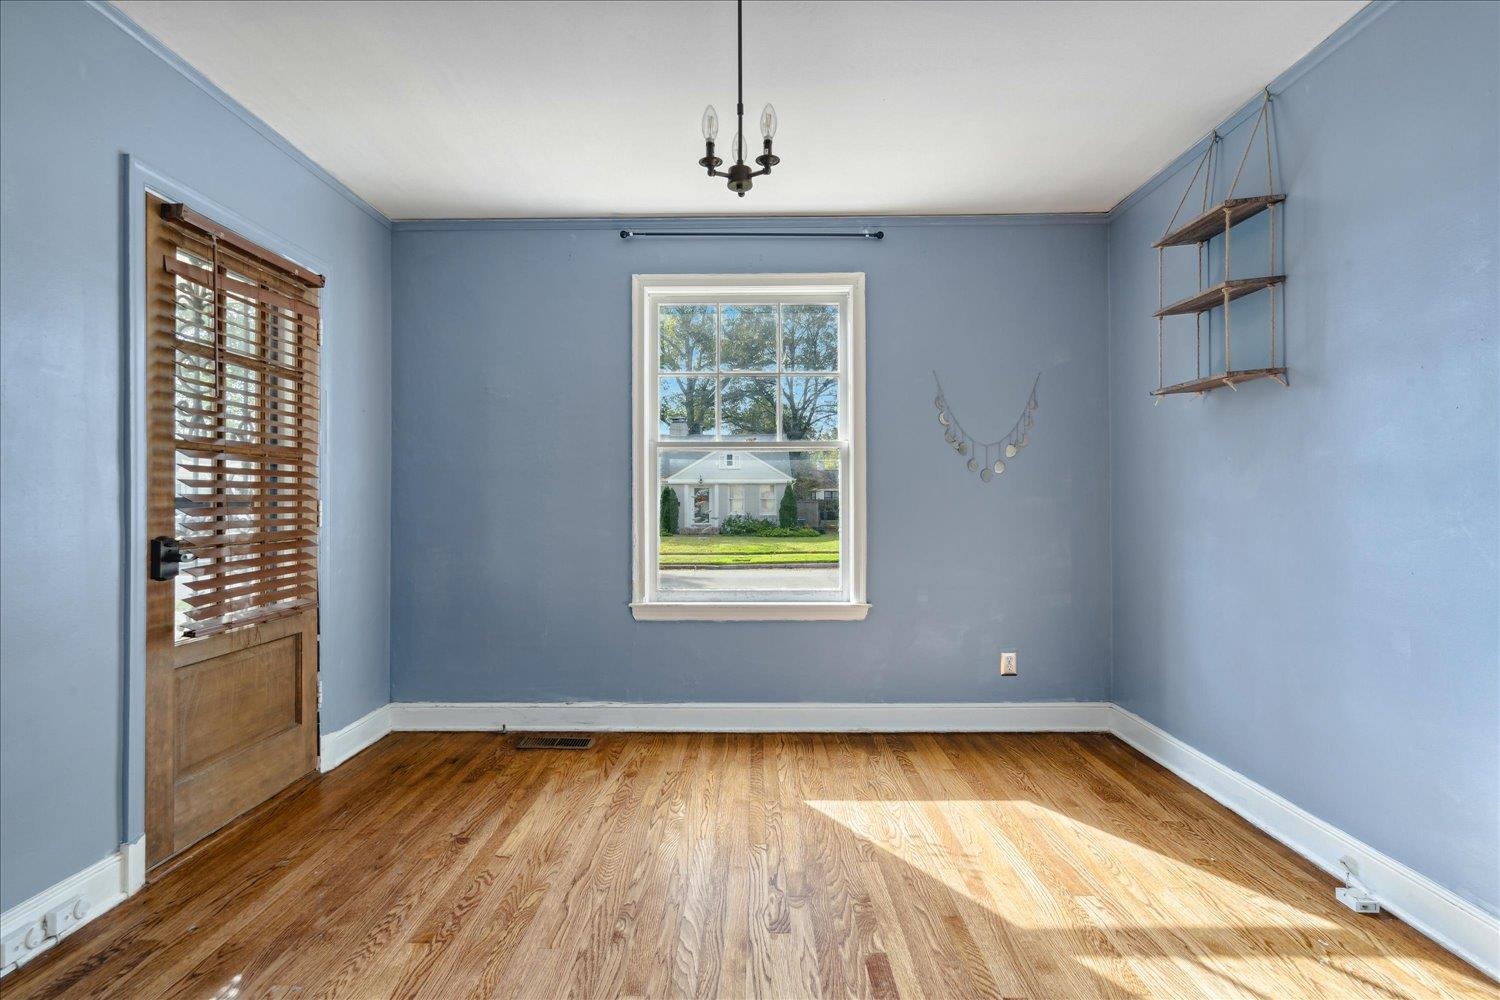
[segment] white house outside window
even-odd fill
[[[634,547],[632,609],[638,619],[859,619],[865,616],[863,276],[859,274],[807,275],[637,275],[633,286],[634,384]]]

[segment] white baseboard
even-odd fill
[[[372,711],[363,717],[336,731],[322,736],[320,740],[319,766],[321,772],[327,773],[378,741],[392,731],[392,710],[397,706],[386,704]]]
[[[453,703],[411,702],[392,704],[391,728],[396,731],[534,731],[538,730],[684,732],[1056,732],[1105,731],[1109,728],[1111,705],[1102,702],[990,703],[635,703],[604,702],[554,703]]]
[[[1357,863],[1358,876],[1382,906],[1425,935],[1494,978],[1500,979],[1500,919],[1483,911],[1424,876],[1317,817],[1118,705],[1112,707],[1112,733],[1335,877],[1340,877],[1339,858],[1350,857]]]
[[[89,907],[83,919],[58,937],[47,937],[17,961],[0,970],[0,975],[6,974],[50,949],[61,939],[109,910],[139,889],[144,884],[145,866],[145,840],[144,836],[136,841],[122,845],[119,850],[0,914],[0,938],[4,938],[26,927],[40,923],[45,913],[81,895]]]

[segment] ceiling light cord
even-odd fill
[[[743,120],[744,116],[743,93],[743,0],[737,0],[737,130],[736,134],[737,148],[733,151],[739,164],[744,164],[744,150],[746,143],[744,137]]]

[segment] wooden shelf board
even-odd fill
[[[1268,378],[1273,379],[1287,385],[1287,369],[1283,367],[1226,371],[1160,388],[1152,391],[1150,395],[1158,397],[1173,394],[1202,393],[1225,387],[1234,387],[1239,383]]]
[[[1190,245],[1204,242],[1225,232],[1225,212],[1229,213],[1229,226],[1234,226],[1259,214],[1271,206],[1285,201],[1285,194],[1269,194],[1243,198],[1227,199],[1168,234],[1153,245],[1157,248]]]
[[[1285,275],[1272,275],[1230,280],[1219,283],[1180,301],[1168,305],[1154,313],[1158,317],[1195,314],[1209,311],[1224,305],[1226,289],[1231,301],[1252,293],[1285,282]]]

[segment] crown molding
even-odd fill
[[[1376,0],[1359,11],[1300,59],[1273,79],[1265,88],[1275,100],[1377,19],[1398,4],[1401,0]],[[1165,182],[1198,159],[1214,135],[1225,135],[1249,121],[1259,109],[1262,101],[1262,93],[1258,92],[1210,131],[1174,158],[1103,215],[1106,221],[1112,222],[1130,208],[1148,196]]]
[[[392,221],[319,165],[263,120],[242,105],[121,11],[104,0],[86,0],[86,4],[229,111],[295,162],[382,226],[390,229]]]
[[[940,227],[1103,225],[1110,220],[1106,213],[1038,213],[991,215],[853,216],[725,216],[701,217],[685,216],[542,218],[416,219],[393,221],[395,232],[479,230],[615,230],[665,226],[711,235],[726,228],[741,231],[759,229],[814,232],[827,228],[843,229],[865,227],[888,229]]]

